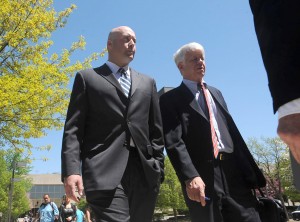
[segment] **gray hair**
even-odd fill
[[[199,49],[203,52],[203,56],[205,56],[204,47],[200,44],[195,42],[191,42],[191,43],[186,44],[181,47],[174,53],[173,57],[176,64],[177,65],[181,62],[183,62],[185,57],[185,54],[190,51],[197,49]]]

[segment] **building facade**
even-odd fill
[[[31,209],[35,208],[39,208],[39,207],[44,200],[43,199],[43,195],[48,193],[50,197],[52,202],[55,202],[57,206],[60,206],[62,201],[62,197],[65,193],[63,184],[61,181],[61,174],[29,174],[28,177],[30,178],[33,185],[28,195],[30,201],[30,205]]]

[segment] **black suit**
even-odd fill
[[[274,114],[280,106],[295,99],[300,98],[300,89],[299,85],[300,81],[300,53],[299,55],[300,47],[300,0],[250,0],[250,4],[254,19],[254,23],[258,41],[260,48],[263,60],[268,76],[270,90],[273,100]]]
[[[249,0],[254,19],[255,29],[263,60],[267,73],[269,82],[269,86],[273,101],[274,114],[278,109],[279,107],[293,100],[300,98],[300,44],[300,0]],[[291,154],[292,167],[294,176],[294,184],[300,191],[300,180],[299,178],[300,166]]]
[[[210,125],[209,121],[195,99],[194,96],[183,82],[180,86],[164,94],[160,98],[160,103],[162,115],[166,149],[169,157],[182,184],[184,193],[185,193],[184,181],[200,175],[205,184],[205,195],[212,198],[216,195],[214,186],[215,180],[215,176],[214,168],[216,163],[213,154]],[[233,156],[239,169],[241,170],[241,175],[249,188],[253,188],[265,186],[265,179],[255,162],[248,149],[227,109],[227,107],[221,92],[215,88],[208,86],[210,92],[219,111],[221,111],[226,118],[227,124],[234,146]],[[201,221],[201,213],[198,220]],[[191,208],[187,202],[189,207],[191,212]]]
[[[131,69],[131,89],[129,98],[126,97],[119,83],[112,73],[106,64],[98,68],[81,71],[76,75],[66,120],[63,139],[62,156],[62,177],[75,174],[82,174],[83,178],[84,188],[87,195],[87,199],[93,199],[96,191],[113,190],[124,180],[124,173],[126,168],[130,164],[128,159],[133,160],[128,156],[134,156],[140,166],[138,169],[146,189],[157,194],[160,182],[163,180],[163,163],[164,159],[163,148],[162,126],[156,86],[154,80]],[[153,213],[155,199],[149,200],[150,206],[147,212]],[[130,147],[130,137],[134,142],[134,148]],[[97,214],[97,209],[93,208],[93,211]]]

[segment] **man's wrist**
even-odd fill
[[[279,107],[278,112],[278,119],[279,119],[285,116],[294,114],[299,113],[300,113],[300,98],[293,100]]]
[[[194,178],[199,177],[201,177],[199,175],[197,176],[195,176],[187,180],[185,180],[185,182],[186,186],[190,185],[190,184],[193,180]]]

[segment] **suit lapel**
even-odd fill
[[[139,84],[141,80],[141,76],[134,70],[130,68],[131,78],[131,84],[130,97],[132,97],[138,87]]]
[[[230,115],[226,107],[225,106],[223,99],[221,98],[220,97],[218,93],[214,88],[209,86],[208,84],[207,87],[212,96],[213,96],[215,103],[218,103],[222,109],[223,110],[229,115]]]
[[[209,121],[206,116],[202,109],[198,103],[198,102],[192,93],[184,83],[181,83],[180,88],[183,92],[182,96],[183,95],[185,95],[186,99],[185,97],[184,100],[189,101],[189,104],[191,107],[192,108],[204,118],[208,121]]]
[[[125,95],[122,88],[120,84],[113,74],[109,67],[105,64],[103,66],[93,69],[100,75],[104,77],[107,81],[113,85]],[[130,68],[131,78],[131,84],[130,97],[132,97],[132,96],[138,87],[139,84],[141,80],[141,76],[134,70]]]
[[[94,69],[94,71],[98,73],[100,75],[110,83],[116,87],[118,89],[125,95],[122,88],[121,87],[120,83],[118,81],[113,74],[109,67],[105,64],[100,67]]]

